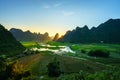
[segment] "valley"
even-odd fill
[[[38,53],[34,54],[30,54],[24,57],[20,58],[19,59],[19,63],[23,65],[25,70],[31,70],[32,73],[34,77],[35,78],[40,80],[49,79],[47,80],[52,79],[50,80],[55,79],[55,80],[58,78],[51,78],[48,76],[47,75],[47,65],[54,60],[55,57],[56,59],[56,60],[60,62],[60,68],[61,72],[67,75],[67,74],[71,74],[75,73],[77,74],[81,71],[83,71],[87,73],[94,74],[97,72],[99,72],[111,68],[113,66],[120,66],[120,55],[119,51],[120,45],[118,44],[75,44],[67,43],[51,42],[47,42],[49,43],[44,43],[44,48],[50,48],[50,46],[54,47],[58,47],[53,49],[53,50],[57,50],[61,47],[58,46],[66,46],[64,45],[71,47],[69,48],[75,51],[75,53],[67,52],[65,52],[61,54],[56,54],[55,52],[49,51],[38,51]],[[106,49],[110,51],[110,56],[109,58],[93,57],[88,56],[87,53],[93,49]],[[33,50],[32,48],[38,47],[39,49],[41,48],[42,50],[43,43],[38,45],[38,43],[28,42],[21,42],[22,44],[31,50]],[[83,53],[80,51],[83,50],[83,49],[87,52]],[[28,45],[29,43],[29,47]],[[34,44],[31,44],[32,43]],[[40,78],[41,77],[43,78]]]

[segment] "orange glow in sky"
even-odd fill
[[[116,18],[120,18],[120,0],[0,0],[0,11],[1,9],[0,16],[0,24],[4,25],[7,29],[14,28],[22,29],[24,31],[29,30],[32,32],[40,32],[41,34],[47,32],[48,32],[50,36],[54,36],[57,32],[58,33],[61,35],[63,35],[66,31],[71,30],[76,28],[77,26],[82,27],[85,25],[86,25],[90,28],[94,26],[96,27],[101,23],[111,18],[115,19]]]

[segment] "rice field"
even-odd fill
[[[110,66],[114,65],[115,66],[120,66],[120,45],[118,44],[78,44],[62,43],[54,42],[44,43],[28,42],[21,42],[25,47],[29,49],[38,47],[37,48],[39,49],[46,48],[54,50],[57,50],[61,48],[58,46],[66,46],[70,48],[72,50],[76,52],[76,53],[67,52],[63,52],[65,53],[61,55],[57,54],[53,54],[54,52],[50,53],[52,52],[46,51],[41,51],[37,53],[39,54],[34,54],[23,57],[19,59],[19,63],[23,65],[25,70],[27,70],[25,69],[31,70],[32,74],[36,76],[40,76],[42,75],[46,76],[47,72],[47,67],[48,63],[52,62],[55,57],[60,63],[60,68],[62,72],[68,74],[73,73],[77,73],[81,70],[85,71],[86,72],[92,73],[100,71],[106,69]],[[91,57],[87,56],[87,52],[94,49],[107,50],[110,52],[110,57],[108,58],[101,58]],[[84,50],[85,52],[86,53],[82,53],[81,50]],[[55,48],[50,48],[51,46]]]

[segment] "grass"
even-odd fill
[[[93,57],[87,56],[87,54],[86,53],[82,54],[84,53],[79,53],[79,52],[75,54],[71,53],[67,53],[62,55],[64,56],[71,57],[80,59],[93,61],[95,63],[101,63],[105,65],[109,65],[120,66],[120,55],[116,53],[111,53],[113,54],[109,56],[111,57],[107,58]]]
[[[52,47],[39,45],[37,42],[21,42],[22,45],[29,49],[32,48],[36,48],[34,47],[41,48],[46,48],[56,50],[56,49],[60,49],[60,47],[57,47],[63,44],[55,42],[49,42],[44,44],[48,44],[52,46]],[[54,46],[55,47],[53,47],[53,46]]]
[[[58,46],[65,46],[65,45],[70,47],[72,50],[78,52],[75,54],[69,54],[71,53],[63,54],[67,56],[68,55],[69,56],[73,56],[77,57],[86,56],[87,53],[91,50],[97,50],[95,49],[100,50],[106,50],[110,52],[110,57],[113,58],[120,58],[120,44],[77,44],[63,43],[50,41],[50,42],[45,43],[48,44],[52,46],[56,46],[54,47],[44,46],[40,46],[38,43],[34,42],[20,42],[27,48],[31,48],[35,47],[40,48],[46,48],[55,50],[61,48]],[[81,54],[82,49],[83,50],[86,52],[83,54]]]
[[[27,48],[38,47],[40,46],[36,43],[38,42],[21,42],[21,44]]]
[[[24,57],[19,60],[19,61],[22,65],[23,63],[24,69],[28,69],[32,71],[33,74],[38,76],[43,75],[45,75],[47,72],[47,67],[46,67],[50,61],[51,62],[54,58],[55,56],[60,63],[60,68],[62,72],[66,73],[70,73],[77,72],[77,74],[80,70],[84,70],[84,71],[92,73],[97,71],[102,70],[106,68],[106,66],[96,63],[92,61],[79,59],[77,58],[68,57],[64,56],[61,56],[53,54],[49,54],[43,53],[45,54],[39,53],[41,54],[36,54]]]
[[[107,50],[111,52],[118,53],[120,53],[120,45],[118,44],[75,44],[77,45],[72,45],[69,47],[73,50],[83,50],[81,49],[88,51],[93,50],[91,49],[96,49]]]
[[[66,44],[66,43],[54,42],[55,41],[50,41],[45,44],[48,44],[54,46],[62,46]]]
[[[36,55],[31,55],[23,57],[19,59],[19,63],[23,65],[24,69],[30,69],[32,65],[33,67],[34,65],[32,64],[35,64],[38,60],[39,62],[39,60],[42,56],[39,54],[34,54]]]
[[[25,71],[26,69],[31,70],[31,71],[33,75],[39,78],[40,76],[44,76],[44,77],[49,79],[46,80],[56,80],[52,78],[50,78],[47,75],[47,67],[45,66],[49,65],[47,64],[53,61],[53,60],[55,56],[60,63],[60,68],[63,73],[68,74],[74,73],[78,73],[82,70],[86,72],[93,73],[98,72],[105,69],[109,68],[111,66],[120,66],[120,45],[118,44],[73,44],[67,43],[51,42],[50,42],[45,43],[56,47],[42,46],[38,45],[38,43],[34,42],[22,42],[23,45],[27,48],[31,48],[35,47],[40,48],[59,49],[59,46],[69,46],[72,50],[76,51],[76,54],[70,53],[69,52],[62,55],[58,55],[51,53],[53,52],[46,51],[42,51],[37,54],[33,54],[19,59],[19,61],[22,65],[23,64]],[[105,50],[106,50],[110,52],[110,57],[108,58],[99,58],[91,57],[87,56],[87,53],[91,50],[96,50],[94,49]],[[85,52],[86,53],[81,53],[81,50],[84,50]]]
[[[60,68],[63,73],[68,74],[74,73],[78,73],[82,70],[86,72],[93,73],[98,72],[105,69],[109,68],[109,66],[120,66],[120,44],[78,44],[64,43],[54,42],[50,42],[44,43],[56,47],[42,46],[38,45],[38,43],[34,42],[20,42],[27,48],[31,48],[35,47],[40,48],[59,49],[60,47],[58,46],[68,46],[74,51],[76,51],[76,54],[70,53],[69,52],[62,55],[58,55],[51,53],[53,52],[47,51],[42,51],[37,54],[34,54],[23,57],[19,59],[19,63],[23,65],[25,70],[31,70],[31,71],[33,75],[34,76],[38,78],[37,80],[41,77],[39,76],[44,76],[45,78],[43,79],[48,78],[45,80],[56,80],[53,78],[49,78],[47,75],[47,67],[45,66],[49,65],[47,64],[53,61],[53,60],[55,56],[60,63]],[[108,58],[99,58],[91,57],[87,56],[87,53],[91,50],[96,50],[94,49],[105,50],[106,50],[110,52],[110,57]],[[81,50],[84,50],[85,52],[86,53],[82,53]]]
[[[96,62],[98,62],[102,63],[106,65],[115,65],[113,66],[117,65],[120,66],[120,58],[95,58],[87,57],[86,59]]]
[[[115,52],[120,53],[120,44],[75,44],[67,43],[63,43],[51,41],[50,42],[46,42],[46,44],[48,44],[52,46],[57,46],[52,48],[56,48],[57,50],[58,46],[71,46],[69,47],[73,50],[77,50],[86,49],[88,51],[92,49],[106,49],[110,51],[111,52]],[[23,46],[28,47],[26,48],[33,47],[43,47],[37,44],[39,43],[35,42],[21,42]]]
[[[75,51],[80,50],[84,50],[88,52],[89,51],[93,49],[107,50],[110,52],[115,53],[119,53],[120,55],[120,44],[75,44],[67,43],[63,43],[51,41],[46,43],[47,44],[48,44],[52,46],[56,46],[54,47],[49,47],[41,46],[36,42],[21,42],[23,46],[25,46],[27,48],[37,47],[38,48],[44,48],[55,49],[59,49],[58,45],[59,46],[68,46],[73,50]]]

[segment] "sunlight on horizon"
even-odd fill
[[[115,19],[116,18],[120,18],[120,7],[119,5],[120,1],[118,0],[96,0],[86,0],[88,1],[80,0],[28,0],[30,1],[22,0],[1,0],[0,5],[0,11],[1,9],[0,18],[0,24],[5,25],[6,28],[9,29],[14,27],[15,28],[21,29],[25,31],[25,30],[29,30],[32,32],[39,32],[43,34],[43,33],[47,32],[51,35],[49,36],[53,36],[57,33],[60,33],[58,34],[63,35],[66,31],[75,29],[75,27],[80,26],[78,27],[83,27],[84,25],[88,25],[89,29],[90,28],[94,26],[96,27],[103,22],[104,22],[111,18]]]
[[[60,37],[65,34],[67,30],[61,28],[53,27],[52,28],[48,27],[40,27],[38,26],[34,28],[34,27],[29,26],[25,25],[21,25],[16,27],[16,25],[10,25],[9,26],[8,24],[3,26],[7,26],[8,31],[9,30],[12,28],[20,29],[25,32],[25,31],[29,31],[28,30],[33,33],[36,32],[34,33],[38,33],[43,34],[47,32],[49,35],[49,36],[54,37],[56,33],[60,33],[59,34]]]

